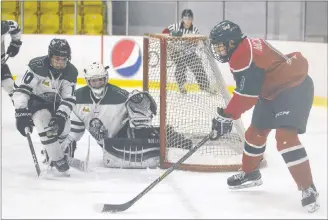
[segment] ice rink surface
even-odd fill
[[[270,134],[265,155],[269,165],[262,170],[263,185],[259,187],[237,191],[232,191],[227,188],[226,179],[233,173],[202,173],[179,171],[175,171],[133,206],[123,213],[101,213],[96,208],[99,203],[123,203],[133,198],[146,187],[164,171],[159,169],[153,170],[131,170],[107,169],[102,167],[102,149],[91,139],[90,171],[85,174],[71,168],[71,178],[52,178],[38,179],[36,173],[26,139],[18,133],[15,127],[14,109],[10,100],[6,94],[2,91],[2,140],[2,150],[1,165],[2,177],[1,214],[2,218],[34,219],[39,218],[45,219],[54,218],[96,219],[161,218],[186,218],[190,219],[199,218],[247,218],[257,219],[262,218],[327,219],[327,109],[315,107],[311,111],[307,133],[300,136],[301,141],[306,148],[312,169],[315,184],[320,194],[319,200],[321,207],[317,212],[310,214],[300,206],[301,193],[297,188],[281,156],[276,149],[274,131]],[[84,160],[87,148],[88,133],[85,133],[83,139],[79,142],[76,157]],[[40,142],[35,130],[32,137],[40,165],[45,169],[41,162],[40,147]],[[249,126],[251,111],[242,116],[245,127]]]

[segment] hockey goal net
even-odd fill
[[[154,126],[160,126],[160,132],[161,154],[160,160],[161,168],[167,168],[180,159],[190,148],[196,144],[211,131],[211,122],[216,113],[218,107],[225,107],[230,100],[230,96],[223,78],[210,51],[208,38],[204,36],[186,35],[179,37],[173,37],[166,34],[145,34],[143,45],[143,70],[144,74],[143,81],[143,90],[148,92],[153,96],[159,107],[159,111],[153,121]],[[180,166],[180,169],[205,172],[206,171],[235,171],[240,169],[244,142],[244,129],[241,121],[234,121],[234,126],[232,132],[214,141],[208,141],[197,151]]]

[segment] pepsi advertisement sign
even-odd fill
[[[139,71],[142,64],[142,52],[141,47],[134,39],[128,38],[122,38],[120,39],[114,43],[111,52],[111,62],[113,70],[114,71],[119,75],[125,78],[129,78],[135,76],[138,72]]]

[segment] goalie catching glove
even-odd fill
[[[157,110],[157,106],[154,100],[148,92],[142,92],[135,90],[133,90],[130,94],[125,104],[128,112],[128,118],[130,126],[130,128],[145,128],[152,127],[152,119],[155,114],[156,116]]]
[[[233,124],[233,120],[230,116],[225,113],[223,108],[219,108],[218,106],[217,111],[217,115],[216,117],[212,119],[212,129],[214,132],[213,136],[209,139],[213,140],[217,140],[219,137],[231,132]]]
[[[159,162],[160,149],[159,128],[153,128],[152,121],[153,116],[156,115],[157,107],[156,103],[149,93],[145,92],[140,92],[134,89],[130,94],[125,103],[128,114],[127,120],[128,122],[123,131],[125,134],[117,136],[113,138],[108,138],[104,140],[104,163],[106,167],[115,168],[154,168],[158,166]]]

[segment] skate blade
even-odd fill
[[[315,202],[315,203],[310,204],[306,206],[305,207],[309,213],[312,213],[316,211],[320,208],[320,205],[319,204]]]
[[[258,179],[260,180],[256,180],[246,184],[244,184],[237,186],[229,186],[229,189],[237,190],[240,189],[249,188],[262,185],[263,183],[262,179]]]

